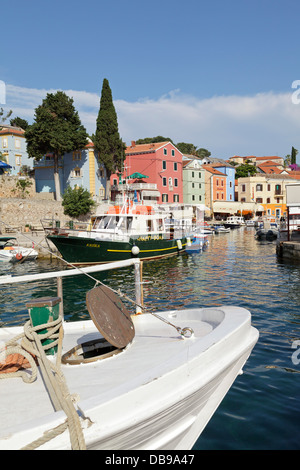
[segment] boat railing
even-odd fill
[[[142,278],[141,274],[142,270],[142,261],[138,258],[133,258],[131,259],[85,267],[78,267],[74,269],[69,269],[58,271],[54,271],[42,273],[24,275],[20,276],[4,275],[0,276],[0,285],[9,284],[19,284],[25,282],[30,282],[56,278],[57,280],[57,296],[61,298],[60,309],[61,316],[64,317],[63,310],[63,293],[62,278],[71,276],[84,275],[91,277],[90,274],[93,273],[133,266],[134,266],[135,299],[136,313],[142,313]]]

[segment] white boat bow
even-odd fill
[[[244,365],[258,338],[258,331],[251,326],[251,314],[243,308],[225,306],[220,307],[165,311],[157,313],[165,320],[161,321],[149,312],[131,316],[135,334],[130,343],[116,354],[91,362],[75,364],[70,364],[70,350],[78,345],[103,337],[92,320],[63,323],[64,333],[62,355],[68,363],[62,363],[61,367],[69,392],[77,397],[76,410],[79,416],[87,449],[132,450],[190,450]],[[0,432],[0,449],[22,449],[43,436],[45,432],[56,428],[67,420],[64,411],[54,411],[39,368],[37,379],[30,384],[23,382],[21,378],[13,378],[0,381],[0,422],[5,423]],[[71,449],[69,433],[66,429],[63,433],[42,444],[39,449]],[[0,344],[21,333],[24,327],[13,327],[0,329]],[[191,328],[194,333],[186,339],[176,329]],[[56,356],[47,356],[53,362]]]

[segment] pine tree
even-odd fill
[[[78,114],[73,105],[73,99],[68,97],[64,92],[59,91],[54,94],[47,94],[41,105],[36,108],[35,113],[35,122],[26,129],[25,134],[27,145],[27,151],[29,156],[39,161],[46,153],[52,153],[54,161],[54,178],[56,195],[56,199],[60,201],[61,197],[59,174],[58,165],[59,157],[74,150],[79,150],[84,148],[87,143],[87,134],[85,129],[82,125]]]
[[[96,131],[92,138],[95,148],[98,152],[99,161],[105,166],[107,178],[106,198],[110,197],[110,178],[111,174],[117,171],[122,171],[122,167],[125,157],[125,145],[120,138],[118,128],[117,116],[112,98],[112,93],[107,79],[104,79],[103,82],[100,103],[100,107],[96,124]]]

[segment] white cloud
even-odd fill
[[[183,141],[192,143],[198,147],[204,147],[211,151],[212,155],[225,158],[235,154],[246,155],[279,155],[284,156],[290,152],[292,146],[300,150],[300,104],[292,103],[292,93],[277,94],[273,93],[262,93],[252,96],[215,96],[208,99],[201,99],[184,95],[178,90],[174,90],[156,100],[142,99],[136,102],[128,102],[120,99],[114,102],[118,117],[119,130],[122,138],[128,145],[131,140],[159,135],[172,138],[175,143]],[[57,90],[49,90],[31,89],[7,85],[6,107],[13,110],[13,116],[19,116],[32,122],[34,115],[34,110],[48,94]],[[90,134],[95,131],[96,121],[100,103],[100,98],[97,94],[84,91],[64,90],[66,94],[74,99],[74,104],[79,113],[82,122]]]

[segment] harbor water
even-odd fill
[[[260,337],[241,374],[237,379],[195,445],[193,450],[299,450],[300,400],[300,262],[281,262],[276,255],[276,242],[260,242],[254,239],[254,228],[240,228],[229,233],[209,236],[210,243],[203,252],[190,255],[185,253],[162,260],[143,262],[143,288],[144,304],[155,311],[174,309],[228,305],[244,307],[251,312],[253,325],[259,330]],[[24,284],[1,286],[0,307],[0,326],[23,325],[29,316],[25,305],[30,299],[56,294],[56,280],[50,280]],[[94,286],[95,281],[84,276],[63,279],[64,307],[66,321],[75,321],[89,318],[85,302],[86,291]],[[96,278],[134,299],[133,268],[97,273]],[[0,274],[19,275],[63,268],[59,262],[40,260],[17,265],[5,264],[0,265]],[[128,308],[134,310],[133,304],[127,303]]]

